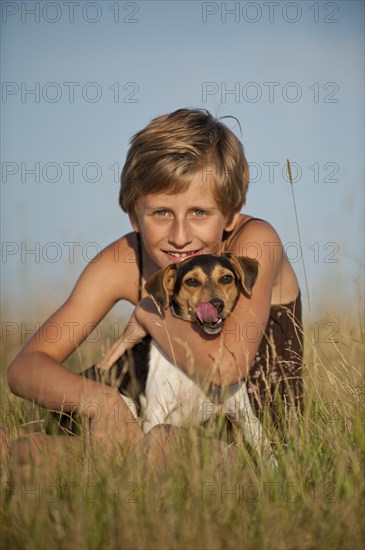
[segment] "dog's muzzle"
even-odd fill
[[[218,304],[216,308],[211,302],[202,302],[196,307],[195,311],[196,317],[203,330],[208,334],[213,335],[218,334],[222,330],[223,322],[222,318],[219,317],[219,313],[218,309],[223,309],[218,306]]]

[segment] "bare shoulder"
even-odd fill
[[[279,235],[272,225],[267,221],[246,216],[242,216],[238,224],[236,231],[233,232],[229,245],[229,251],[239,255],[246,256],[255,259],[259,262],[259,283],[263,283],[267,288],[271,287],[271,304],[278,304],[288,303],[297,297],[299,291],[299,287],[297,279],[293,269],[287,258]]]
[[[283,251],[282,244],[279,235],[270,223],[264,220],[245,216],[241,216],[236,228],[232,233],[226,250],[238,255],[247,256],[259,260],[265,260],[265,257],[269,257],[272,263],[280,263]]]
[[[74,298],[78,293],[84,289],[89,289],[92,287],[94,290],[101,289],[100,299],[104,299],[108,296],[109,302],[113,303],[119,300],[124,299],[134,303],[137,301],[139,271],[137,254],[138,256],[137,241],[135,233],[129,233],[110,244],[92,259],[81,274],[75,286],[70,298]]]

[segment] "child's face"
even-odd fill
[[[136,202],[135,214],[130,216],[131,222],[135,231],[140,232],[143,243],[150,257],[159,268],[165,268],[168,264],[181,262],[187,257],[200,254],[214,254],[218,253],[222,240],[224,230],[228,231],[232,230],[239,216],[239,211],[228,218],[219,209],[211,189],[209,182],[202,181],[202,172],[198,172],[193,178],[187,190],[181,193],[173,195],[165,193],[149,194],[139,197]]]

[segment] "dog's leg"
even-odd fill
[[[157,346],[155,342],[152,342],[150,351],[149,368],[145,397],[146,403],[143,413],[143,430],[145,434],[156,425],[166,423],[179,427],[188,425],[193,426],[199,425],[203,420],[203,416],[204,406],[207,401],[205,394],[201,391],[198,385],[194,382],[177,367],[168,360]]]
[[[114,343],[97,365],[97,368],[101,370],[109,370],[118,360],[125,353],[132,348],[148,334],[145,330],[137,321],[133,313],[126,327],[119,338]]]
[[[153,341],[151,345],[149,363],[149,369],[145,392],[146,404],[143,414],[143,429],[144,433],[148,433],[151,429],[160,424],[168,423],[172,425],[179,426],[183,425],[183,418],[179,418],[177,414],[179,404],[178,397],[180,383],[177,368],[167,360],[157,347]]]
[[[238,417],[241,420],[244,438],[264,459],[266,461],[273,466],[277,466],[277,461],[274,455],[269,442],[259,419],[254,415],[247,391],[246,384],[243,382],[238,392],[231,396],[225,403],[225,413]]]

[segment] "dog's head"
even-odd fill
[[[171,264],[166,269],[156,272],[146,283],[146,291],[166,310],[170,305],[175,316],[191,322],[197,322],[207,334],[216,335],[222,330],[223,322],[232,311],[238,300],[241,291],[250,296],[258,274],[258,261],[249,258],[236,256],[227,252],[221,256],[215,256],[209,254],[191,257],[178,264]]]

